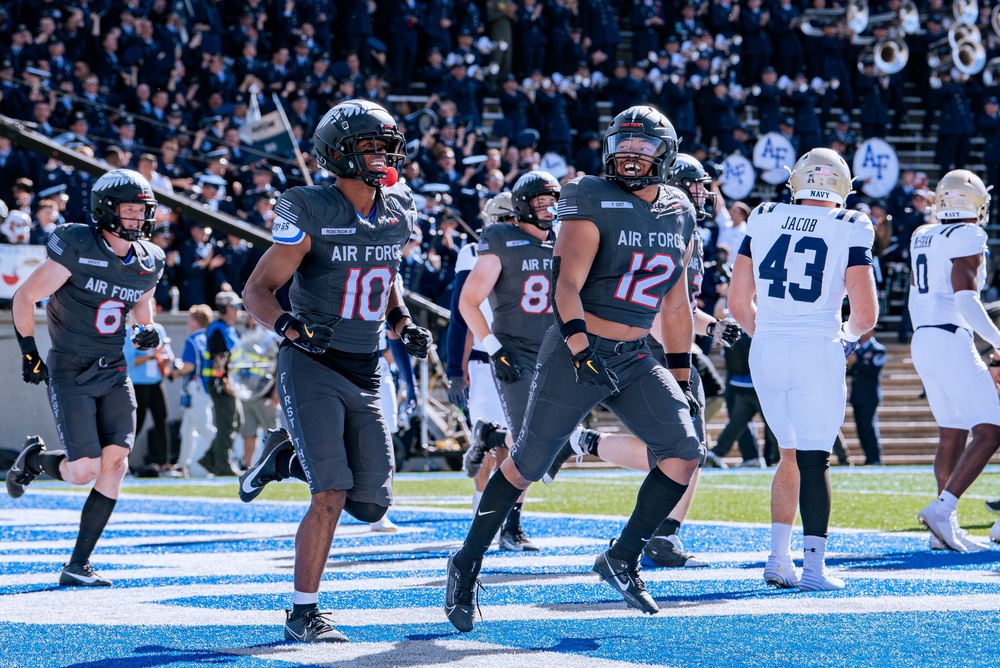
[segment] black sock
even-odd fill
[[[64,480],[60,471],[60,464],[66,457],[63,450],[49,452],[45,451],[39,451],[27,459],[26,463],[28,467],[36,471],[43,472],[56,480]]]
[[[520,528],[521,511],[524,503],[516,502],[510,511],[502,528],[502,532],[517,532]]]
[[[82,511],[79,534],[69,564],[80,565],[87,563],[110,518],[117,501],[107,497],[93,488],[85,503]]]
[[[586,453],[594,456],[598,456],[598,449],[602,435],[600,432],[588,430],[584,443],[586,449]]]
[[[293,477],[302,481],[306,481],[306,477],[298,457],[297,458],[296,453],[294,449],[278,454],[275,460],[275,470],[282,479]]]
[[[293,604],[293,610],[292,608],[291,618],[299,618],[311,610],[318,610],[318,603],[309,603],[307,604]]]
[[[795,455],[800,475],[800,510],[804,535],[826,538],[831,510],[831,490],[829,478],[829,453],[822,451],[796,451]]]
[[[610,551],[612,557],[634,563],[638,562],[639,556],[656,529],[678,503],[688,487],[672,480],[657,467],[653,467],[639,490],[635,508],[619,538]]]
[[[456,566],[467,571],[474,561],[481,560],[515,504],[522,491],[508,481],[502,471],[497,470],[491,477],[484,491],[465,542],[455,559]]]
[[[671,535],[675,535],[681,526],[681,522],[672,518],[668,517],[659,526],[654,533],[654,536],[666,537]]]
[[[500,448],[507,448],[506,439],[507,430],[498,428],[489,432],[484,439],[489,449]]]

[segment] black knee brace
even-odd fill
[[[810,536],[827,537],[831,505],[831,489],[829,479],[829,453],[822,451],[796,451],[796,459],[800,474],[800,510],[803,526],[803,535]]]
[[[352,517],[361,522],[368,523],[373,523],[382,519],[388,511],[388,506],[383,506],[373,503],[359,502],[348,499],[345,503],[344,510]]]

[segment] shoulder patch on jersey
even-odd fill
[[[577,197],[570,197],[560,199],[557,204],[557,217],[561,219],[570,219],[579,214],[579,202]]]
[[[282,196],[276,204],[274,208],[275,214],[294,224],[298,222],[298,217],[303,213],[303,207],[293,202],[289,201],[286,197]]]
[[[297,225],[281,216],[277,216],[273,221],[272,226],[272,238],[275,243],[294,244],[299,242],[304,238],[305,234]]]
[[[50,251],[57,255],[61,256],[64,252],[66,248],[66,242],[61,239],[57,234],[53,233],[50,237],[47,245]]]
[[[773,202],[763,202],[757,206],[753,213],[760,214],[768,213],[775,207],[777,203]]]
[[[90,266],[101,267],[108,267],[108,261],[81,257],[78,263]],[[51,244],[51,238],[50,241]]]

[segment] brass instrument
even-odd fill
[[[959,23],[974,24],[978,21],[979,9],[977,0],[955,0],[952,4],[952,10],[955,21]]]
[[[873,48],[873,57],[876,67],[881,74],[888,75],[894,74],[903,70],[908,62],[909,54],[908,46],[904,40],[892,37],[878,41]]]
[[[869,9],[867,0],[852,0],[846,9],[807,9],[802,14],[799,27],[803,34],[813,37],[819,37],[823,35],[823,26],[818,24],[833,25],[846,27],[852,33],[857,35],[863,32],[867,28],[869,21]]]

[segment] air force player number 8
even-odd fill
[[[788,272],[786,264],[792,238],[791,234],[781,234],[758,266],[758,274],[762,279],[771,281],[767,295],[772,298],[784,299],[787,293],[794,301],[814,303],[821,297],[823,279],[828,250],[826,242],[820,237],[803,236],[794,245],[792,252],[802,254],[812,253],[812,258],[804,266],[802,282],[789,282]],[[805,230],[810,231],[815,228],[816,220],[789,218],[782,229]]]

